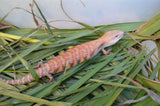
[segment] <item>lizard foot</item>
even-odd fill
[[[47,74],[46,76],[49,78],[50,82],[55,83],[56,82],[53,78],[52,74]]]
[[[102,49],[103,54],[107,56],[108,53],[111,52],[112,49],[111,48],[106,51],[105,49]]]
[[[44,66],[43,60],[42,60],[38,63],[39,64],[33,67],[34,68],[38,68],[42,66],[43,64]]]

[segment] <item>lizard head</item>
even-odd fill
[[[104,34],[100,39],[103,41],[105,45],[104,46],[106,47],[114,44],[120,40],[123,36],[124,35],[126,34],[122,31],[116,30],[112,30],[114,31],[109,31]]]

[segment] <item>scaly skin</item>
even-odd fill
[[[75,66],[80,63],[91,58],[97,54],[98,52],[102,50],[104,54],[108,54],[107,53],[104,49],[104,48],[114,44],[122,38],[124,34],[124,32],[115,30],[114,31],[110,31],[106,32],[103,36],[98,39],[78,45],[73,48],[68,50],[65,52],[61,54],[56,57],[55,57],[46,63],[42,65],[41,66],[41,67],[36,70],[35,70],[39,78],[40,78],[44,76],[50,77],[49,78],[51,82],[53,79],[51,74],[53,74],[61,72],[66,68],[66,69],[70,69],[70,68]],[[29,74],[19,79],[13,80],[7,80],[0,78],[0,80],[1,80],[9,84],[15,85],[24,84],[34,81],[34,79],[31,74]]]

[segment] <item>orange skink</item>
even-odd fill
[[[42,76],[47,76],[50,80],[51,82],[53,79],[52,74],[58,73],[63,71],[66,69],[70,69],[70,68],[75,66],[80,63],[91,58],[96,55],[99,51],[101,51],[105,54],[107,54],[107,51],[104,50],[104,48],[114,44],[120,40],[125,34],[123,31],[113,30],[114,31],[109,31],[104,34],[103,36],[98,39],[78,45],[55,57],[46,63],[41,65],[37,70],[35,70],[39,78],[44,77]],[[1,80],[9,84],[15,85],[24,84],[34,81],[34,79],[32,75],[30,74],[27,75],[19,79],[12,80],[8,80],[0,78],[0,80]]]

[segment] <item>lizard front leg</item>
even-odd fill
[[[106,51],[104,48],[102,50],[103,54],[107,56],[109,52],[111,52],[112,49],[111,48]]]

